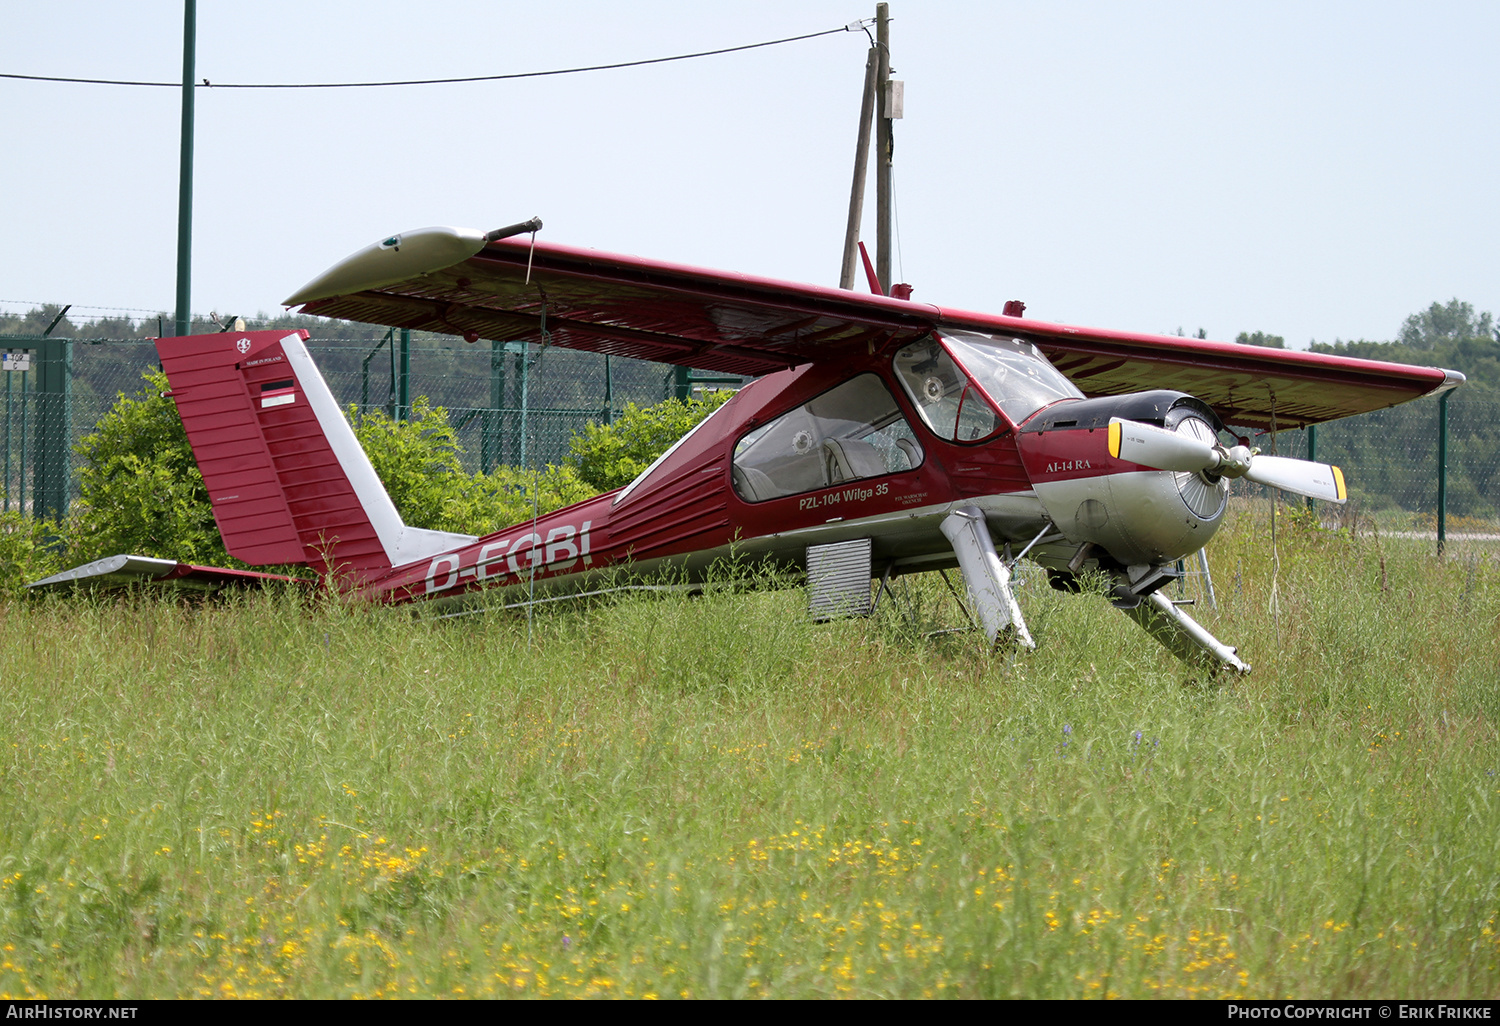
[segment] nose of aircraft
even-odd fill
[[[1126,566],[1172,562],[1201,548],[1214,534],[1222,518],[1229,490],[1223,474],[1206,469],[1202,460],[1194,468],[1170,469],[1133,460],[1110,442],[1123,431],[1111,425],[1146,426],[1166,438],[1179,438],[1197,449],[1217,447],[1222,423],[1210,407],[1186,393],[1159,390],[1122,396],[1060,402],[1045,408],[1023,425],[1017,439],[1027,471],[1040,502],[1067,539],[1078,544],[1091,543],[1101,549],[1100,560]]]

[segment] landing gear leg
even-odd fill
[[[952,512],[942,522],[941,529],[954,548],[969,595],[981,624],[992,645],[1008,629],[1021,647],[1033,650],[1035,646],[1011,587],[1011,575],[999,558],[981,510],[970,505]]]
[[[1168,650],[1186,662],[1210,670],[1228,667],[1240,673],[1248,673],[1252,668],[1237,657],[1236,649],[1223,644],[1158,590],[1142,598],[1138,605],[1121,610],[1145,629]]]

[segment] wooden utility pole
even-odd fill
[[[889,295],[891,283],[891,216],[892,112],[889,108],[888,84],[891,72],[888,17],[888,3],[878,3],[876,9],[876,38],[878,54],[876,77],[878,108],[876,147],[877,249],[876,269],[882,291]]]
[[[875,108],[879,59],[879,47],[871,47],[867,59],[851,195],[839,287],[846,290],[853,288],[865,190],[871,123]]]

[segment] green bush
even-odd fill
[[[71,562],[80,563],[121,552],[218,565],[244,565],[230,562],[212,514],[206,487],[199,472],[174,402],[164,394],[170,389],[166,376],[159,371],[144,374],[145,384],[133,397],[121,393],[114,407],[75,449],[83,459],[80,468],[81,497],[66,535]]]
[[[411,406],[409,419],[396,421],[382,411],[369,412],[356,420],[356,407],[351,404],[346,411],[351,420],[356,422],[355,433],[377,474],[406,523],[415,527],[443,530],[460,529],[447,526],[451,521],[447,508],[457,486],[466,476],[461,463],[462,448],[443,408],[431,406],[426,397],[418,397]]]
[[[571,467],[549,466],[537,472],[501,465],[489,473],[466,474],[461,465],[462,448],[443,408],[430,406],[425,396],[414,401],[408,421],[395,421],[382,412],[367,413],[355,432],[406,523],[421,528],[483,535],[497,531],[533,516],[533,486],[537,493],[535,513],[546,513],[590,497],[598,492],[583,482]]]
[[[571,440],[568,462],[576,468],[582,481],[600,491],[623,487],[645,470],[652,461],[733,395],[730,391],[716,391],[686,401],[675,398],[644,408],[628,403],[620,418],[608,426],[586,425],[585,431]]]
[[[51,521],[35,520],[19,511],[0,511],[0,595],[21,593],[25,584],[50,575],[61,568],[55,540],[61,533],[61,526]]]
[[[598,494],[598,490],[584,482],[573,467],[550,465],[536,471],[502,465],[487,474],[476,474],[451,481],[445,507],[445,515],[436,528],[482,535],[494,532],[532,517],[571,505]]]

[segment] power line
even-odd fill
[[[838,28],[762,42],[680,55],[607,64],[542,71],[465,77],[411,80],[331,83],[212,83],[207,79],[195,84],[195,88],[230,89],[301,89],[364,88],[467,83],[543,77],[642,66],[731,53],[801,41],[837,33],[861,30],[865,22],[855,21]],[[165,82],[87,78],[0,73],[0,79],[106,85],[181,88],[182,82]]]

